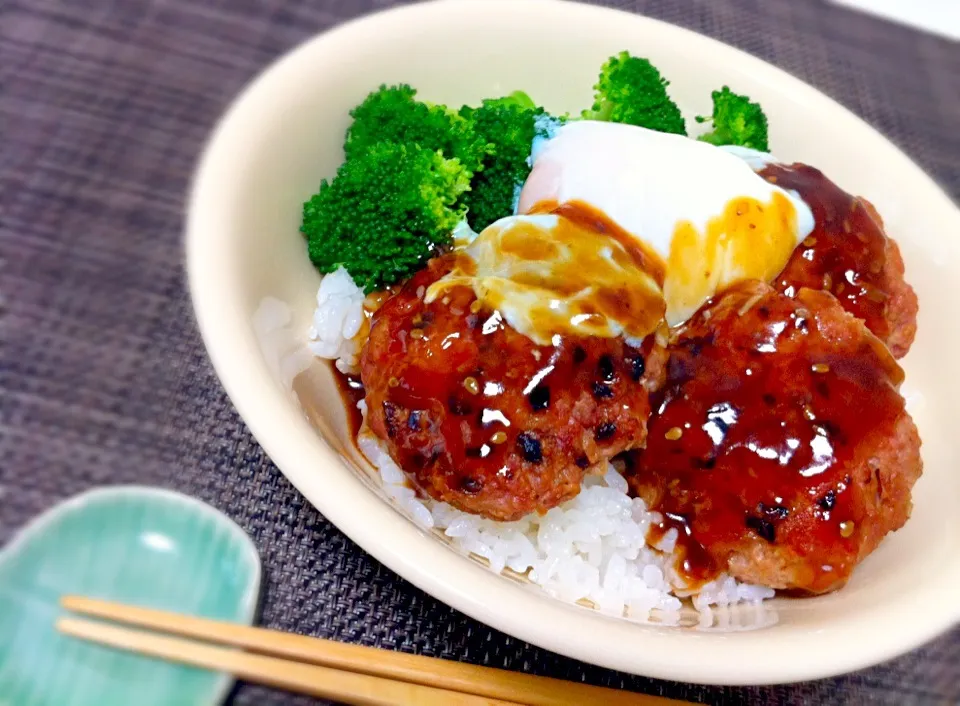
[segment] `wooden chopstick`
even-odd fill
[[[329,671],[344,670],[386,680],[395,680],[455,692],[539,706],[598,704],[646,706],[676,706],[682,702],[663,698],[492,668],[344,643],[122,604],[78,596],[64,596],[61,601],[64,608],[73,612],[206,641],[323,666]],[[232,672],[245,679],[260,681],[253,673],[242,673],[226,666],[215,666],[211,668]],[[229,655],[258,656],[221,649]],[[290,663],[283,660],[260,657],[285,665]],[[73,630],[77,621],[70,621],[66,626]],[[320,694],[328,698],[343,698]]]
[[[465,706],[511,706],[511,702],[377,677],[245,652],[81,619],[62,618],[57,621],[57,627],[62,633],[109,646],[199,667],[228,672],[246,680],[341,702],[366,706],[389,706],[406,705],[445,706],[450,703]]]

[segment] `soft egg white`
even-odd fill
[[[755,152],[724,149],[685,137],[617,123],[575,120],[558,128],[552,138],[535,145],[532,171],[522,189],[518,206],[519,213],[549,212],[566,204],[581,204],[600,212],[662,258],[668,323],[681,323],[718,290],[742,278],[772,279],[785,265],[795,246],[811,232],[815,224],[811,210],[801,199],[758,176],[753,169],[759,165]]]
[[[613,238],[573,219],[554,214],[508,216],[489,226],[478,235],[466,228],[459,228],[455,234],[456,254],[452,270],[428,288],[424,299],[429,304],[451,287],[464,286],[472,288],[478,300],[498,312],[510,326],[540,345],[555,343],[555,337],[568,335],[609,337],[624,336],[628,341],[639,343],[662,322],[665,309],[663,294],[658,283],[648,270],[648,256],[628,240]]]
[[[773,157],[749,150],[720,148],[687,138],[615,123],[578,121],[557,128],[551,138],[534,143],[532,171],[518,196],[520,215],[504,218],[476,234],[464,225],[455,235],[456,253],[452,270],[428,289],[425,300],[432,301],[450,287],[469,286],[484,305],[499,312],[510,326],[543,346],[561,336],[622,336],[635,345],[664,322],[680,324],[720,289],[742,278],[772,279],[784,266],[797,244],[813,230],[813,214],[803,201],[754,173]]]

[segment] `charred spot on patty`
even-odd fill
[[[460,485],[463,491],[469,493],[477,493],[482,489],[483,485],[479,479],[469,476],[464,476],[461,480]]]
[[[776,530],[773,523],[766,519],[750,515],[747,517],[745,523],[746,527],[754,531],[763,539],[772,544],[776,542]]]
[[[448,407],[451,413],[457,416],[470,416],[473,412],[473,405],[467,400],[459,395],[450,395],[448,399]]]
[[[836,493],[833,489],[829,489],[818,501],[818,506],[825,511],[830,511],[836,506]]]
[[[541,463],[543,459],[542,448],[541,443],[535,435],[529,432],[522,432],[517,437],[517,444],[524,459],[531,463]]]
[[[782,505],[767,505],[763,502],[757,503],[757,512],[762,514],[772,519],[779,520],[785,519],[789,514],[789,509]]]
[[[594,397],[597,401],[608,399],[614,396],[614,389],[609,385],[595,381],[592,385],[592,392]]]
[[[597,371],[601,381],[605,383],[613,383],[616,379],[616,373],[613,361],[610,355],[605,354],[599,358],[597,366]]]
[[[595,431],[595,439],[598,441],[604,441],[608,440],[614,436],[617,430],[616,424],[611,422],[604,422],[597,427]]]
[[[539,383],[530,393],[528,397],[529,404],[534,411],[540,411],[548,409],[550,405],[550,390],[548,386]]]
[[[691,465],[695,468],[705,470],[710,470],[714,468],[716,464],[716,458],[713,456],[709,456],[705,458],[695,457],[691,458]]]
[[[388,435],[391,437],[395,436],[397,432],[397,426],[399,422],[400,411],[400,407],[389,400],[385,399],[382,404],[383,412]]]

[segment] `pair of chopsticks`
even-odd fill
[[[555,705],[594,704],[649,706],[678,706],[679,701],[445,660],[408,654],[212,620],[78,596],[64,596],[61,601],[64,608],[75,613],[160,632],[166,635],[72,617],[61,617],[56,624],[61,633],[108,646],[197,667],[231,673],[241,679],[345,703],[375,706],[515,704]]]

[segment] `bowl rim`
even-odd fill
[[[229,237],[217,207],[228,207],[224,186],[236,177],[226,165],[243,141],[261,106],[270,104],[271,94],[284,92],[300,65],[329,45],[348,45],[374,31],[388,32],[406,22],[433,21],[466,13],[513,12],[516,7],[565,14],[569,20],[603,13],[610,21],[635,23],[639,31],[663,32],[732,63],[760,83],[788,88],[801,101],[813,103],[870,133],[901,171],[901,179],[920,182],[944,221],[953,220],[960,232],[960,213],[940,187],[895,146],[864,121],[816,89],[765,61],[711,38],[665,22],[614,9],[558,0],[527,0],[507,3],[488,0],[433,0],[366,15],[312,37],[280,57],[256,77],[229,106],[212,133],[198,163],[188,198],[185,239],[189,288],[201,335],[218,378],[255,438],[292,484],[326,517],[362,549],[419,588],[477,620],[520,639],[585,662],[643,676],[705,684],[741,685],[782,683],[834,676],[891,659],[941,634],[960,621],[960,607],[948,601],[955,596],[946,577],[919,583],[915,590],[895,596],[882,606],[869,605],[819,629],[780,630],[779,639],[790,639],[792,650],[804,650],[807,660],[770,660],[770,630],[722,635],[639,625],[557,601],[542,593],[527,590],[451,551],[372,494],[268,376],[248,321],[237,315],[232,293],[240,291],[239,274],[219,244]],[[896,639],[883,638],[884,618],[892,610],[918,617],[897,629]],[[343,473],[318,474],[317,467],[342,467]],[[960,583],[959,562],[945,570]],[[954,606],[936,613],[926,608],[935,603]],[[858,649],[850,650],[849,635],[859,635]]]

